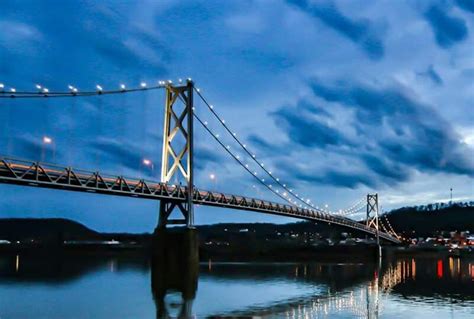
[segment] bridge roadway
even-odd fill
[[[0,183],[14,184],[18,185],[86,192],[110,195],[114,195],[180,202],[185,202],[187,198],[187,187],[147,181],[140,179],[135,179],[108,175],[49,164],[9,158],[0,157]],[[376,230],[365,225],[345,217],[332,215],[321,211],[283,204],[252,198],[198,189],[194,189],[193,200],[194,204],[258,212],[338,225],[363,232],[375,236]],[[379,232],[380,238],[393,243],[401,243],[398,239],[384,232]]]

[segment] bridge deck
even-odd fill
[[[95,172],[80,170],[48,164],[7,158],[0,158],[0,183],[4,183],[74,191],[90,192],[102,194],[152,199],[156,200],[187,201],[187,187],[147,181],[141,179],[137,179],[106,175]],[[334,224],[358,230],[373,235],[377,234],[375,230],[355,221],[344,217],[332,215],[324,212],[252,198],[209,191],[195,188],[192,199],[195,204],[251,211],[297,218]],[[395,243],[401,243],[398,239],[384,232],[379,232],[380,238]]]

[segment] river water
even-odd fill
[[[422,257],[385,260],[381,263],[215,263],[211,261],[200,264],[198,278],[169,275],[156,268],[149,259],[136,257],[31,257],[19,255],[0,257],[0,319],[39,318],[107,318],[208,317],[313,318],[474,318],[474,258],[440,257]]]

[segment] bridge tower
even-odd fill
[[[378,194],[376,193],[374,194],[367,194],[367,208],[366,225],[371,228],[375,229],[376,235],[376,239],[378,247],[380,248],[379,231],[379,211]]]
[[[191,80],[187,80],[185,85],[174,86],[170,83],[166,85],[166,98],[164,114],[164,126],[162,154],[161,183],[172,183],[174,179],[177,185],[180,178],[184,178],[186,185],[185,187],[187,196],[186,202],[160,200],[160,204],[158,228],[164,228],[170,224],[186,225],[188,228],[192,228],[194,223],[193,206],[193,195],[194,191],[193,176],[193,93],[194,85]],[[183,214],[183,219],[171,219],[169,218],[175,207]]]

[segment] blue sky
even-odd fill
[[[378,191],[384,209],[449,199],[449,188],[453,187],[456,201],[474,198],[474,39],[474,3],[468,0],[436,1],[147,1],[14,1],[5,0],[0,13],[0,83],[20,89],[33,89],[36,83],[61,91],[70,83],[85,91],[100,83],[104,88],[117,88],[120,82],[135,87],[142,81],[152,82],[191,76],[227,122],[272,170],[304,197],[335,210],[346,207],[368,192]],[[159,178],[164,97],[161,91],[113,97],[96,97],[80,100],[0,100],[1,153],[36,160],[44,156],[46,160],[82,168],[140,177]],[[69,217],[100,230],[113,231],[150,231],[156,225],[158,202],[0,185],[0,216]],[[196,129],[196,183],[199,187],[274,199],[268,191],[253,187],[256,183],[223,153],[201,128]],[[196,207],[196,220],[199,224],[229,221],[256,221],[285,222],[289,219],[242,212]],[[198,115],[209,122],[212,129],[224,136],[223,131],[201,104],[196,103]],[[54,146],[45,148],[41,143],[43,135],[53,137]],[[145,157],[151,159],[155,166],[153,171],[140,164]],[[209,179],[211,172],[217,176],[216,182]]]

